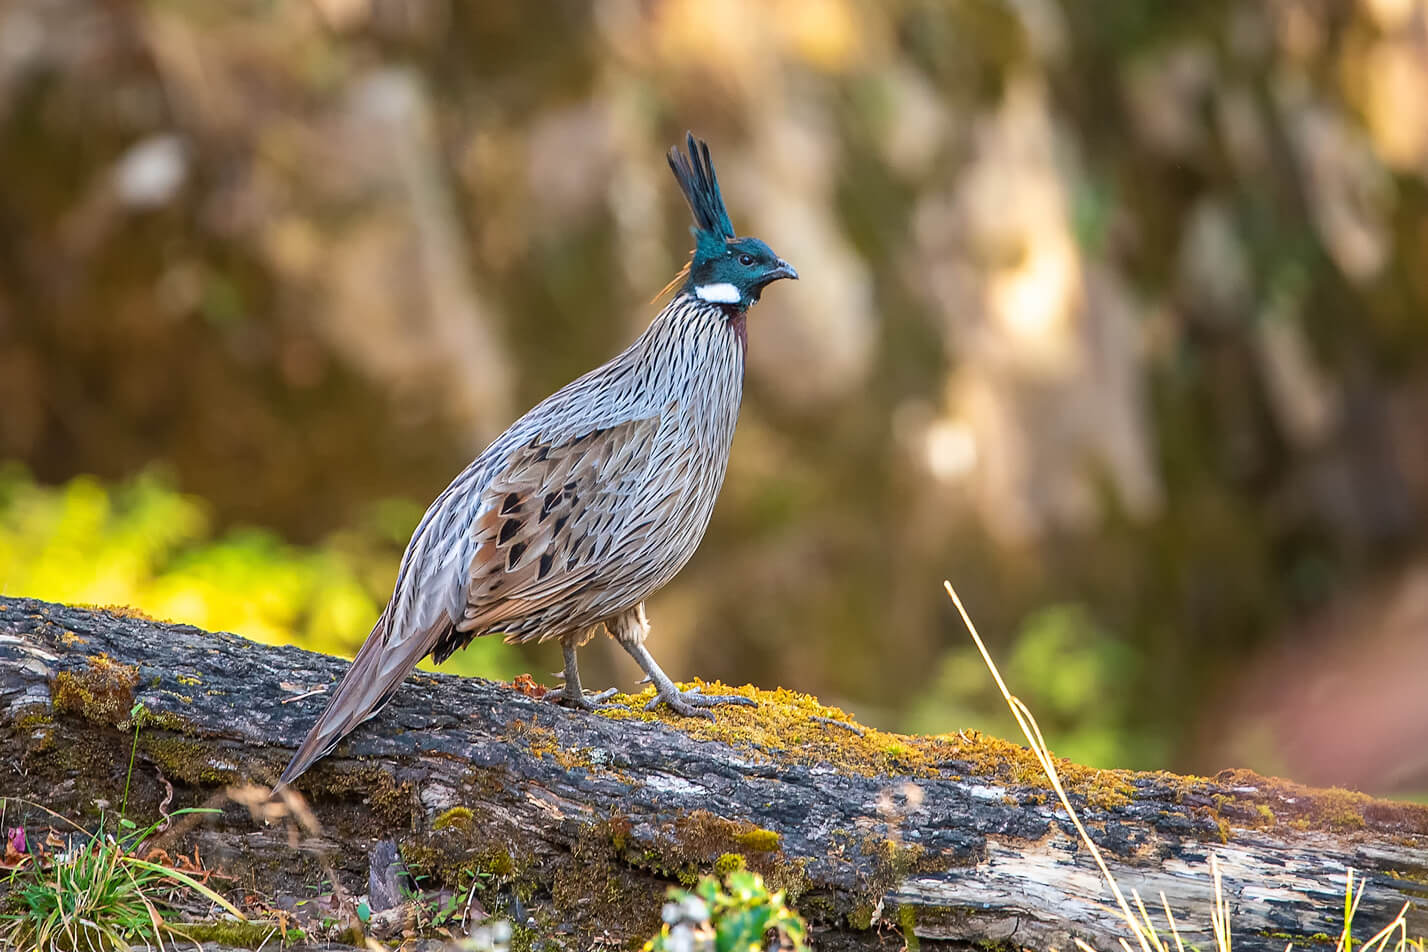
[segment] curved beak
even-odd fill
[[[799,276],[796,270],[788,263],[782,259],[778,259],[775,267],[766,273],[766,283],[775,280],[787,278],[788,279],[798,280]]]
[[[762,290],[769,284],[780,279],[790,279],[797,280],[799,276],[797,272],[792,266],[782,259],[776,259],[776,263],[761,275],[756,286],[752,290],[751,296],[754,301],[760,300]]]

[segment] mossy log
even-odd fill
[[[627,946],[654,932],[666,887],[743,861],[789,895],[812,924],[819,949],[899,948],[914,933],[923,945],[1069,948],[1073,936],[1108,950],[1125,934],[1106,887],[1025,749],[975,733],[909,737],[841,725],[847,715],[790,692],[756,692],[759,708],[719,710],[717,722],[649,716],[637,704],[614,717],[569,712],[502,684],[423,673],[411,678],[390,706],[299,781],[323,832],[299,837],[261,824],[227,792],[242,784],[271,784],[324,701],[303,693],[333,683],[345,669],[340,659],[134,616],[19,599],[0,599],[0,728],[5,739],[3,791],[83,820],[120,801],[127,776],[129,814],[157,817],[170,784],[173,808],[215,804],[224,810],[175,834],[175,843],[231,877],[234,898],[313,894],[331,873],[351,894],[367,893],[369,851],[382,840],[395,841],[408,867],[455,889],[479,883],[484,905],[512,911],[555,948],[587,948],[600,937]],[[1369,886],[1355,923],[1361,938],[1387,923],[1407,901],[1412,932],[1428,933],[1428,807],[1385,802],[1343,791],[1316,791],[1238,771],[1211,778],[1094,770],[1067,763],[1062,767],[1073,798],[1125,891],[1136,889],[1158,912],[1163,891],[1187,941],[1209,948],[1210,856],[1218,856],[1237,949],[1278,951],[1338,935],[1347,868],[1361,873]],[[136,729],[130,714],[137,701],[145,708]]]

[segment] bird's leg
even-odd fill
[[[757,702],[750,698],[739,695],[704,695],[697,687],[686,691],[679,689],[656,663],[643,644],[649,629],[644,604],[640,604],[608,621],[607,628],[621,646],[639,665],[656,689],[656,696],[645,706],[650,711],[662,703],[684,716],[700,716],[713,719],[713,714],[707,708],[723,704],[734,704],[756,706]]]
[[[611,688],[597,694],[588,695],[584,692],[579,675],[576,654],[576,639],[572,637],[561,638],[564,658],[564,686],[560,689],[546,694],[544,699],[589,711],[593,711],[602,706],[606,706],[605,702],[616,693],[616,688]]]

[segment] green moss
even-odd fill
[[[771,830],[758,828],[748,831],[735,833],[732,837],[733,841],[748,850],[756,852],[771,852],[780,848],[781,834]]]
[[[890,838],[867,835],[856,841],[856,847],[870,862],[870,872],[861,882],[847,919],[850,929],[863,930],[871,928],[873,915],[880,901],[900,884],[910,872],[917,868],[925,853],[923,846],[914,844],[908,845]],[[853,837],[844,836],[845,842]]]
[[[973,946],[981,952],[1020,952],[1021,947],[1017,944],[1008,940],[980,939],[972,941]]]
[[[146,706],[140,706],[131,723],[135,726],[145,729],[154,728],[173,731],[196,736],[200,733],[187,721],[178,715],[168,711],[152,709]]]
[[[407,838],[400,843],[400,854],[410,871],[430,878],[426,886],[441,884],[456,890],[468,889],[474,883],[480,888],[514,886],[517,894],[528,894],[535,886],[535,880],[526,881],[531,850],[522,850],[496,816],[484,808],[457,806],[446,811],[434,820],[430,831]]]
[[[310,797],[317,793],[327,793],[338,797],[359,796],[364,798],[379,822],[389,829],[413,828],[414,824],[414,788],[410,782],[397,783],[390,771],[374,766],[351,766],[329,760],[319,763],[315,769],[304,775],[299,787]]]
[[[690,886],[713,868],[718,859],[727,853],[744,853],[748,868],[760,874],[771,889],[785,891],[792,903],[807,886],[804,860],[792,861],[781,851],[779,834],[742,820],[731,820],[704,810],[696,810],[678,817],[662,826],[659,835],[651,842],[633,844],[621,853],[625,861]]]
[[[473,819],[473,813],[470,808],[458,806],[446,811],[434,819],[432,825],[432,830],[439,831],[454,827],[470,830]]]
[[[948,764],[956,764],[955,774],[981,776],[1009,785],[1049,789],[1049,784],[1034,754],[1026,748],[975,731],[929,736],[901,735],[858,725],[847,712],[821,704],[815,697],[785,689],[765,690],[696,681],[707,693],[736,694],[757,700],[756,707],[728,706],[715,709],[715,720],[680,717],[663,708],[649,713],[642,708],[653,696],[653,688],[636,695],[620,695],[613,699],[619,705],[600,709],[600,716],[623,720],[661,721],[696,738],[726,743],[752,758],[788,764],[826,764],[848,774],[870,777],[893,776],[946,777]],[[1067,791],[1082,796],[1092,807],[1111,808],[1131,801],[1133,772],[1094,769],[1058,759],[1057,767]],[[857,727],[852,731],[829,720]]]
[[[917,923],[917,917],[916,908],[910,905],[904,905],[896,908],[896,913],[902,935],[904,939],[907,952],[917,952],[920,943],[915,931]]]
[[[50,728],[54,726],[54,721],[49,711],[41,705],[36,704],[26,708],[22,714],[15,718],[14,723],[15,727],[21,731],[31,731]]]
[[[1362,793],[1339,788],[1317,789],[1282,779],[1262,776],[1247,770],[1222,771],[1211,781],[1217,786],[1236,790],[1236,794],[1217,800],[1216,813],[1224,813],[1237,823],[1284,824],[1296,830],[1325,830],[1342,833],[1362,830],[1372,825],[1375,829],[1412,836],[1428,835],[1428,805],[1379,800]],[[1198,778],[1183,778],[1182,785],[1187,792],[1207,782]]]
[[[1298,944],[1312,944],[1317,945],[1330,944],[1337,945],[1341,939],[1337,936],[1330,936],[1325,933],[1316,933],[1307,937],[1283,932],[1276,932],[1265,930],[1261,930],[1256,934],[1261,937],[1279,942]]]
[[[859,931],[863,931],[871,929],[876,906],[866,902],[858,902],[846,917],[849,928]]]
[[[615,816],[606,821],[587,824],[579,831],[569,855],[558,859],[551,882],[551,894],[555,907],[562,915],[597,916],[591,923],[621,942],[637,945],[658,929],[664,893],[662,885],[636,873],[625,865],[641,853],[631,837],[631,825],[626,818]]]
[[[666,881],[692,884],[711,871],[723,875],[745,867],[763,875],[771,890],[783,890],[791,902],[808,885],[802,862],[792,862],[780,851],[777,836],[750,823],[723,818],[704,810],[668,820],[652,837],[634,837],[630,820],[620,816],[582,826],[567,857],[558,858],[551,884],[552,903],[561,916],[578,918],[598,912],[597,926],[618,941],[638,945],[658,928]]]
[[[173,924],[168,927],[173,933],[197,943],[211,943],[245,949],[260,949],[270,944],[283,945],[307,940],[304,931],[296,928],[283,929],[279,925],[269,922],[224,920],[224,921]]]
[[[474,844],[437,844],[430,841],[409,840],[403,843],[400,851],[404,862],[412,873],[430,877],[437,882],[453,888],[464,888],[480,879],[497,886],[511,883],[525,868],[516,863],[509,849],[493,843]]]
[[[139,736],[139,748],[170,777],[191,785],[220,786],[239,782],[241,773],[237,766],[217,759],[215,749],[211,744],[187,737],[141,732]]]
[[[133,692],[139,681],[138,667],[121,664],[101,653],[89,659],[89,666],[81,672],[64,671],[57,673],[51,687],[52,704],[57,712],[76,714],[92,722],[109,726],[119,726],[126,723],[133,704]]]
[[[724,853],[716,860],[713,867],[715,874],[721,878],[727,877],[732,872],[745,869],[747,865],[745,858],[741,855],[736,853]]]
[[[509,952],[535,952],[541,947],[539,943],[541,936],[537,931],[520,924],[513,924],[509,948]]]

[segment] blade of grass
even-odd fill
[[[1185,952],[1185,948],[1177,927],[1177,923],[1169,905],[1168,900],[1163,891],[1160,894],[1161,903],[1166,915],[1167,921],[1174,940],[1177,952]]]
[[[1070,803],[1040,731],[1028,708],[1009,691],[959,596],[949,581],[944,581],[944,586],[1018,724],[1026,737],[1038,761],[1082,840],[1091,854],[1117,902],[1123,919],[1134,934],[1143,952],[1157,952],[1158,938],[1153,942],[1132,912],[1126,899],[1106,864],[1100,850],[1089,836],[1079,817]]]
[[[1400,949],[1407,944],[1407,925],[1405,915],[1411,903],[1406,901],[1395,919],[1388,924],[1372,937],[1361,944],[1360,952],[1374,952],[1374,945],[1378,944],[1380,951],[1386,946],[1389,938],[1396,929],[1400,933],[1399,940],[1395,948]]]
[[[145,869],[182,884],[204,896],[241,921],[246,921],[246,916],[226,899],[206,885],[176,869],[131,857],[126,857],[123,861],[124,865]]]
[[[1210,853],[1210,864],[1213,878],[1214,902],[1211,918],[1217,946],[1220,952],[1231,952],[1231,939],[1229,927],[1229,909],[1224,897],[1222,878],[1217,855]]]

